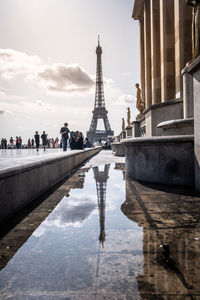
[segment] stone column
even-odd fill
[[[174,12],[175,12],[174,16],[175,28],[175,63],[176,85],[176,98],[180,98],[179,97],[183,98],[183,82],[181,72],[186,65],[186,63],[192,59],[192,41],[191,37],[192,19],[192,8],[189,6],[187,6],[185,0],[181,0],[177,1],[174,1],[174,5],[175,7]]]
[[[175,46],[174,23],[174,0],[160,0],[160,37],[161,59],[161,101],[163,102],[171,100],[175,98]]]
[[[160,0],[150,0],[151,21],[151,61],[152,69],[151,67],[152,85],[152,104],[160,103],[161,101],[161,81],[160,60]]]
[[[142,95],[142,99],[145,99],[145,68],[144,51],[144,20],[142,19],[139,24],[140,24],[140,75],[141,87]]]
[[[145,67],[145,107],[148,108],[152,103],[152,94],[151,75],[151,31],[150,12],[150,4],[149,0],[145,0],[144,3],[144,47]]]

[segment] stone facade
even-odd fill
[[[142,97],[145,104],[145,109],[143,113],[138,115],[132,123],[132,139],[128,134],[126,138],[117,140],[121,142],[115,144],[115,154],[121,153],[122,148],[126,159],[126,176],[135,180],[161,184],[175,185],[194,186],[200,191],[200,140],[199,119],[200,111],[199,107],[200,75],[200,55],[196,60],[191,63],[192,55],[192,11],[190,6],[187,6],[185,0],[135,0],[133,11],[133,18],[139,21],[140,31],[140,76]]]
[[[183,101],[183,85],[182,70],[186,65],[187,62],[191,60],[192,56],[191,27],[192,21],[192,14],[191,7],[187,6],[184,0],[135,0],[132,16],[134,20],[138,20],[140,28],[140,76],[142,95],[145,105],[145,109],[144,113],[145,117],[146,134],[148,137],[158,135],[160,135],[160,130],[156,130],[158,123],[151,117],[149,120],[149,111],[157,109],[157,104],[169,102],[166,109],[167,114],[163,115],[163,119],[159,119],[159,122],[170,120],[170,112],[169,105],[174,103],[169,101],[178,99]],[[180,116],[180,107],[177,111],[177,116],[174,110],[175,106],[173,104],[173,119],[179,119],[184,118],[183,108]]]

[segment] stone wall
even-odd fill
[[[85,150],[81,150],[75,153],[70,154],[66,153],[66,156],[48,159],[35,163],[30,163],[24,166],[16,167],[0,173],[0,223],[6,219],[12,215],[25,205],[32,201],[38,196],[50,188],[58,182],[65,177],[70,174],[71,171],[81,165],[83,162],[99,152],[101,149],[101,147],[94,148]]]
[[[140,138],[128,139],[121,142],[125,146],[126,168],[126,177],[139,181],[171,185],[177,185],[194,186],[194,136],[174,136],[172,137],[162,137]]]

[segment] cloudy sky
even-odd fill
[[[0,137],[7,137],[21,135],[24,141],[33,136],[35,130],[46,130],[50,137],[59,136],[59,131],[62,124],[67,120],[70,130],[79,130],[85,132],[89,129],[95,97],[96,55],[97,38],[99,33],[103,52],[102,58],[106,107],[109,112],[109,120],[112,128],[117,135],[121,128],[121,118],[126,117],[127,107],[131,107],[132,119],[136,116],[135,101],[135,89],[134,84],[139,81],[139,32],[138,23],[131,18],[134,0],[4,0],[0,0],[0,7]],[[97,127],[103,130],[101,122]]]

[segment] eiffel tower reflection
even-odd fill
[[[100,231],[99,240],[101,243],[103,248],[104,245],[106,233],[105,235],[105,217],[106,197],[106,191],[107,181],[109,177],[108,175],[110,166],[110,164],[106,164],[103,171],[100,171],[98,166],[94,167],[93,168],[94,176],[96,183],[97,195],[98,207],[99,213]]]

